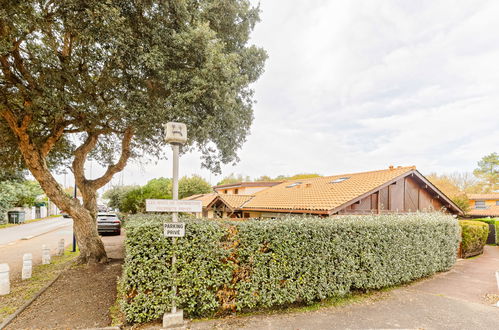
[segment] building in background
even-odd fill
[[[225,194],[232,195],[230,194],[248,195],[252,195],[256,193],[279,184],[283,181],[257,181],[255,182],[242,182],[231,184],[219,185],[213,187],[214,191],[220,194]]]
[[[477,218],[478,217],[499,217],[499,193],[489,193],[487,194],[469,194],[468,198],[470,201],[470,209],[466,215]]]
[[[413,167],[395,167],[391,166],[387,169],[374,171],[278,182],[255,183],[254,187],[248,182],[213,187],[216,192],[203,207],[203,215],[210,218],[274,218],[283,216],[287,214],[313,214],[319,216],[329,216],[347,214],[376,214],[422,212],[436,210],[458,215],[463,215],[463,211]],[[256,191],[249,190],[257,187]]]

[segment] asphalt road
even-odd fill
[[[42,249],[42,245],[46,245],[50,248],[52,256],[56,254],[59,240],[63,237],[66,248],[72,244],[72,219],[66,219],[62,217],[57,217],[12,227],[0,229],[0,263],[5,263],[9,264],[11,274],[11,278],[20,277],[22,269],[22,258],[25,253],[32,253],[34,265],[41,264]],[[123,243],[125,236],[123,228],[120,236],[107,235],[103,236],[102,239],[109,258],[114,259],[124,259],[124,254]]]
[[[5,245],[15,242],[22,239],[29,239],[42,234],[53,231],[58,229],[67,227],[72,228],[72,219],[66,219],[61,216],[56,218],[48,218],[48,219],[30,223],[28,223],[17,226],[0,229],[0,248]]]
[[[33,257],[33,265],[41,264],[42,245],[46,245],[51,249],[51,253],[55,255],[58,244],[58,242],[62,237],[65,241],[65,246],[72,244],[72,219],[65,219],[62,217],[57,217],[12,227],[0,229],[0,263],[8,263],[11,271],[11,279],[20,275],[22,268],[22,258],[24,253],[32,253]]]

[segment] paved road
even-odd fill
[[[494,273],[499,270],[499,247],[487,246],[483,255],[472,259],[461,260],[449,271],[398,289],[376,295],[361,302],[339,307],[330,307],[311,312],[298,312],[275,315],[261,315],[195,322],[189,325],[191,329],[347,329],[466,329],[495,330],[499,329],[499,308],[492,305],[499,299],[499,292]]]
[[[72,226],[72,219],[66,219],[62,217],[58,217],[56,218],[48,218],[48,219],[30,223],[28,223],[17,226],[0,229],[0,247],[4,246],[24,238],[29,238],[52,231],[58,229]]]
[[[20,277],[22,269],[22,258],[25,253],[32,253],[34,265],[41,264],[42,245],[46,245],[50,248],[52,255],[56,254],[58,243],[62,237],[65,241],[65,246],[68,247],[72,244],[72,219],[61,218],[53,218],[36,222],[8,228],[0,229],[0,263],[5,263],[9,264],[12,278]],[[123,243],[125,236],[123,229],[120,236],[106,235],[102,237],[109,258],[114,259],[124,259],[124,254]]]
[[[72,243],[72,219],[65,219],[61,217],[57,218],[51,218],[32,223],[25,224],[18,226],[0,229],[0,263],[8,263],[11,271],[11,278],[19,277],[22,269],[22,258],[24,253],[32,253],[33,257],[33,265],[41,264],[42,245],[47,245],[51,250],[52,254],[56,253],[58,242],[62,237],[65,241],[65,245],[68,246]]]

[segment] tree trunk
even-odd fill
[[[95,218],[78,200],[68,197],[52,175],[46,164],[45,160],[29,141],[28,135],[20,135],[20,140],[19,147],[26,165],[51,201],[61,210],[68,213],[73,219],[73,226],[80,252],[78,263],[100,263],[107,262],[108,260],[102,241],[99,236],[97,231]],[[79,190],[86,191],[88,195],[92,195],[84,184]],[[96,208],[94,190],[94,208]]]
[[[79,247],[80,251],[80,255],[78,259],[78,263],[103,263],[108,261],[105,249],[101,239],[98,234],[95,219],[86,208],[79,206],[80,210],[78,208],[74,208],[68,212],[73,217],[74,229]]]

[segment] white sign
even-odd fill
[[[173,223],[164,223],[164,237],[184,237],[185,235],[185,223],[175,222]]]
[[[178,200],[156,199],[146,199],[146,211],[151,212],[191,212],[198,213],[202,211],[202,202],[198,200]]]

